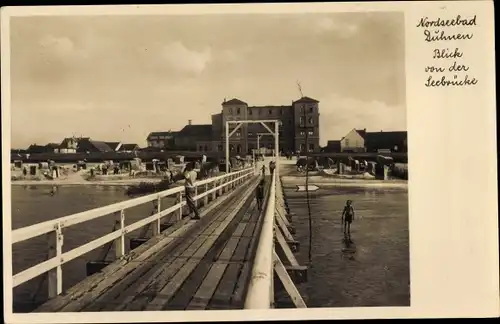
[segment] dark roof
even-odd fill
[[[359,129],[355,129],[358,134],[363,138],[365,138],[366,133],[366,129],[361,129],[363,130]]]
[[[234,98],[228,101],[225,101],[221,104],[224,105],[233,105],[242,104],[247,105],[247,103],[240,100],[236,98]]]
[[[206,138],[208,139],[212,134],[212,125],[210,124],[202,124],[200,125],[187,125],[179,132],[179,136],[190,136],[202,138]]]
[[[45,146],[45,147],[54,149],[59,147],[59,144],[55,143],[50,143]]]
[[[30,151],[45,151],[47,147],[45,146],[34,144],[33,144],[29,146],[27,150]]]
[[[77,150],[81,151],[85,151],[90,150],[90,147],[94,147],[97,151],[102,152],[113,152],[114,150],[105,143],[107,142],[101,141],[95,141],[91,140],[88,138],[80,138],[82,139],[77,139],[78,143],[77,148]]]
[[[140,147],[136,144],[122,144],[121,148],[120,146],[120,151],[132,151],[137,149]]]
[[[113,149],[106,144],[106,142],[100,141],[90,141],[91,144],[101,152],[107,152],[114,151]]]
[[[366,132],[365,139],[365,144],[367,147],[371,147],[379,149],[391,149],[395,145],[402,145],[407,138],[407,131],[394,131],[386,132],[382,131],[380,132]]]
[[[120,142],[105,142],[112,150],[116,150],[117,148],[120,144]]]
[[[159,132],[151,132],[148,136],[149,139],[152,136],[173,136],[180,132],[172,131],[161,131]]]
[[[318,103],[320,102],[316,100],[306,96],[303,97],[293,103]]]

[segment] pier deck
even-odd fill
[[[185,219],[162,233],[158,239],[154,238],[134,250],[128,260],[119,261],[107,267],[101,272],[92,276],[38,308],[35,312],[64,312],[166,310],[243,309],[244,298],[251,272],[258,237],[259,223],[262,213],[258,211],[253,193],[259,178],[256,177],[238,188],[217,206],[202,212],[202,220],[198,221]],[[266,197],[269,190],[269,178],[266,187]]]

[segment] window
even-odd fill
[[[208,147],[206,144],[204,147],[205,152],[206,151],[208,151]]]
[[[268,144],[268,149],[273,149],[274,145],[272,144]]]
[[[288,120],[288,124],[291,125],[292,124],[292,120]]]
[[[309,113],[313,113],[314,108],[312,107],[314,106],[310,106],[309,109]]]
[[[314,151],[314,144],[309,144],[309,150],[310,152]]]
[[[240,144],[238,144],[237,147],[237,153],[240,153],[242,148]]]
[[[303,113],[304,111],[304,106],[301,106],[300,108],[300,112]]]
[[[272,109],[269,109],[268,112],[269,115],[272,115]]]
[[[304,145],[302,142],[300,145],[300,151],[304,151]]]
[[[239,131],[236,132],[236,137],[240,137],[241,136],[241,132]]]
[[[235,145],[231,144],[228,146],[230,147],[230,151],[234,151],[234,146]]]
[[[312,131],[308,131],[308,135],[312,136],[313,134],[314,136],[314,132]]]
[[[300,134],[301,136],[305,136],[305,132],[303,131],[301,131]]]
[[[199,151],[203,151],[203,147],[201,144],[199,147]]]
[[[313,118],[311,117],[308,118],[308,123],[311,124],[313,124]]]
[[[282,107],[280,110],[280,115],[283,115],[284,114],[284,110]]]
[[[233,113],[232,108],[229,108],[229,113],[232,114]]]
[[[217,149],[218,147],[218,151],[222,151],[223,150],[223,146],[222,145],[218,145]]]
[[[252,109],[249,109],[248,112],[249,115],[252,115]]]
[[[248,134],[249,137],[253,136],[253,134],[254,133],[250,132]]]
[[[347,139],[346,138],[345,143],[346,147],[349,147],[349,140]]]
[[[299,121],[300,125],[304,124],[304,117],[301,116],[299,119]]]

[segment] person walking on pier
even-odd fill
[[[262,164],[262,169],[261,167],[262,172],[262,176],[265,177],[265,173],[266,169],[265,164]]]
[[[269,164],[270,173],[271,177],[273,176],[274,172],[276,166],[275,161],[271,161]]]
[[[347,200],[346,204],[343,210],[342,215],[341,223],[342,223],[344,231],[344,236],[349,243],[352,243],[350,231],[351,223],[353,222],[354,218],[354,210],[352,206],[352,200]]]
[[[258,209],[259,211],[263,211],[262,210],[264,195],[264,179],[261,179],[256,189],[256,197]]]
[[[197,175],[195,171],[193,169],[192,163],[188,163],[184,171],[185,185],[185,192],[186,202],[188,206],[190,209],[190,213],[194,211],[195,217],[194,215],[193,219],[200,219],[200,216],[195,202],[193,199],[193,194],[195,193],[195,189],[194,182],[196,179]]]

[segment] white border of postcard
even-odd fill
[[[7,323],[88,323],[268,320],[333,319],[429,318],[450,317],[490,317],[499,315],[497,174],[496,162],[494,27],[493,1],[415,2],[318,3],[209,5],[19,7],[1,8],[2,52],[2,127],[3,228],[11,229],[10,170],[8,161],[10,154],[9,16],[42,15],[175,15],[233,13],[252,13],[256,14],[364,11],[403,11],[405,15],[407,102],[407,128],[409,135],[409,164],[411,168],[409,183],[411,278],[411,307],[285,309],[229,311],[122,312],[12,314],[11,231],[4,230],[4,301],[5,319]],[[448,19],[458,15],[469,17],[476,15],[477,25],[473,27],[474,39],[458,43],[467,54],[467,64],[472,67],[479,84],[470,87],[428,88],[423,85],[426,75],[424,68],[429,64],[431,47],[423,39],[422,29],[417,27],[420,18],[425,17]]]

